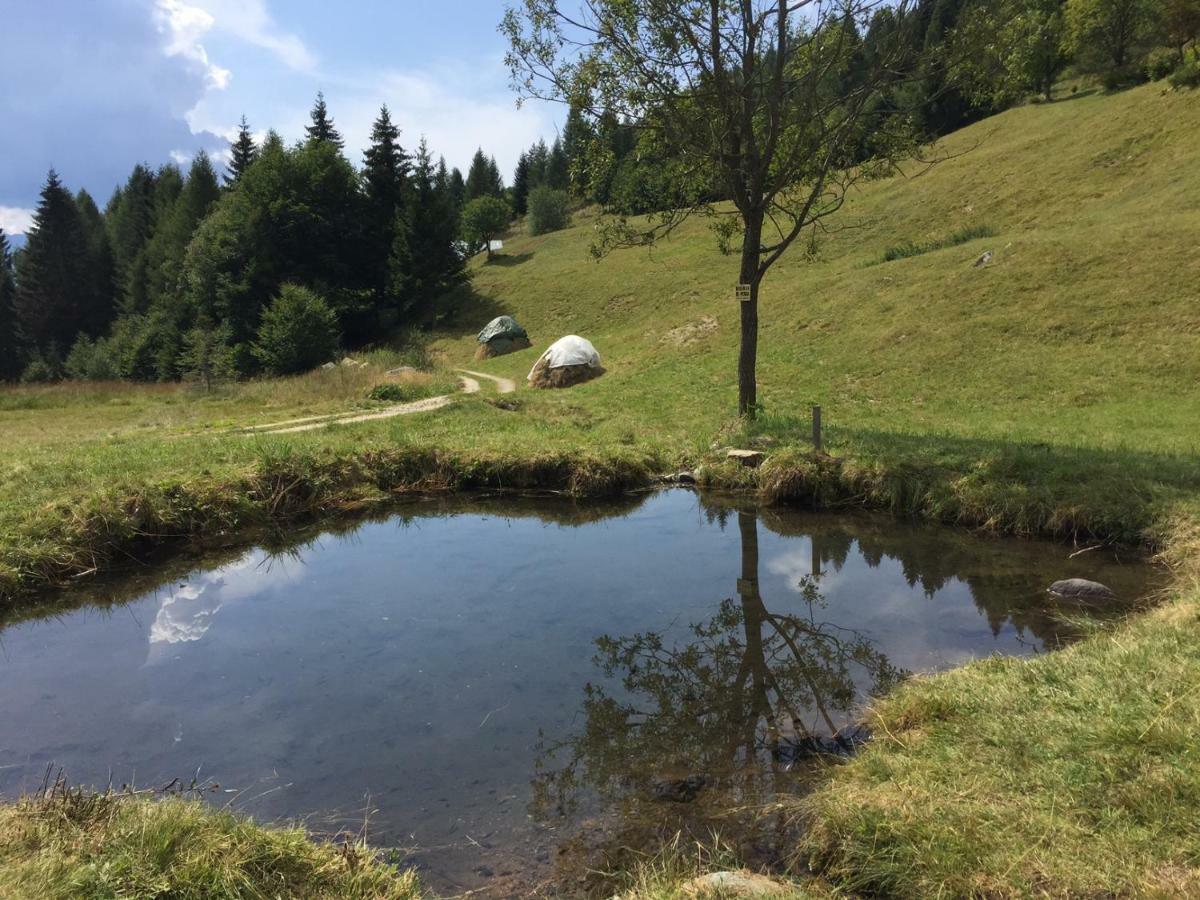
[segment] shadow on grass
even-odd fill
[[[506,254],[498,253],[484,264],[490,266],[511,267],[520,265],[528,261],[533,257],[533,253],[511,254]]]
[[[966,437],[942,433],[921,434],[866,428],[834,426],[823,430],[826,450],[878,472],[878,481],[895,494],[892,503],[899,510],[932,505],[926,512],[950,517],[1013,519],[1038,530],[1087,532],[1126,543],[1142,543],[1178,503],[1194,503],[1200,496],[1200,460],[1193,454],[1148,451],[1129,448],[1100,448],[1032,441]],[[784,444],[807,450],[811,445],[810,418],[773,416],[756,422],[750,433],[772,437]]]
[[[1071,93],[1070,91],[1064,95],[1055,97],[1048,101],[1042,100],[1041,102],[1045,104],[1056,104],[1081,99],[1099,94],[1098,88],[1090,88]]]
[[[493,319],[509,311],[494,299],[477,291],[472,283],[467,283],[457,288],[444,298],[443,313],[436,326],[436,330],[452,337],[476,334]]]

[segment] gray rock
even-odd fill
[[[787,887],[764,876],[744,871],[723,871],[701,876],[690,881],[683,886],[683,896],[689,897],[717,895],[724,898],[781,898],[788,894]]]
[[[1073,578],[1054,582],[1047,591],[1051,596],[1061,601],[1082,605],[1100,605],[1112,603],[1118,599],[1115,593],[1105,585],[1096,582],[1078,578]]]
[[[754,468],[760,467],[766,458],[766,454],[761,451],[756,450],[734,449],[728,451],[727,458],[740,462],[744,466]]]
[[[989,250],[980,256],[975,262],[973,266],[975,268],[984,267],[991,263],[994,257],[993,251]]]

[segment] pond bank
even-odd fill
[[[554,491],[585,499],[612,497],[652,485],[657,479],[688,466],[688,460],[668,460],[631,449],[603,455],[556,452],[503,455],[409,447],[358,452],[304,451],[264,444],[253,464],[234,477],[222,479],[202,474],[148,484],[114,485],[97,494],[73,497],[30,511],[0,545],[0,606],[36,601],[37,594],[104,572],[116,562],[141,561],[199,539],[231,541],[265,528],[284,529],[315,520],[328,519],[408,493],[485,490]],[[787,447],[771,453],[762,468],[746,468],[717,455],[694,466],[698,483],[707,489],[748,491],[765,503],[810,508],[863,508],[1014,535],[1139,546],[1153,552],[1163,548],[1169,530],[1154,498],[1124,491],[1108,481],[1108,473],[1084,473],[1064,491],[1040,462],[1024,464],[1029,471],[975,471],[898,454],[835,457]]]

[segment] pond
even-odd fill
[[[682,829],[703,837],[716,827],[751,860],[769,863],[786,841],[790,822],[761,812],[772,796],[803,790],[815,751],[851,747],[864,700],[912,673],[944,669],[987,654],[1038,654],[1072,637],[1044,590],[1056,578],[1085,577],[1105,582],[1126,600],[1143,596],[1156,576],[1145,564],[1054,544],[998,539],[882,518],[767,510],[676,489],[600,506],[508,498],[422,499],[350,528],[316,533],[287,548],[255,549],[137,594],[113,585],[97,604],[5,626],[0,637],[0,791],[9,796],[38,786],[51,765],[81,784],[157,786],[176,778],[219,784],[207,798],[265,818],[304,818],[313,830],[363,829],[445,892],[482,888],[494,894],[587,892],[585,871]]]

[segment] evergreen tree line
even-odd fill
[[[303,352],[289,354],[267,343],[303,336],[326,348],[356,348],[397,329],[430,323],[442,312],[439,301],[466,277],[459,235],[459,217],[468,187],[460,173],[433,159],[424,141],[409,153],[385,105],[379,112],[360,170],[344,157],[342,138],[319,94],[303,141],[290,147],[273,131],[258,145],[243,118],[222,178],[207,155],[200,153],[185,173],[173,164],[155,170],[139,164],[102,210],[84,190],[72,195],[52,170],[45,182],[25,248],[14,254],[0,232],[0,379],[54,380],[61,377],[169,380],[190,376],[206,379],[298,370],[314,361]],[[492,160],[488,189],[504,190]]]
[[[14,255],[0,232],[0,379],[74,377],[156,379],[281,371],[283,358],[310,362],[307,356],[264,346],[268,331],[276,342],[333,328],[333,342],[352,349],[390,331],[436,320],[440,298],[464,279],[464,254],[489,246],[514,216],[528,215],[533,232],[564,226],[568,201],[597,203],[625,215],[690,204],[697,194],[721,199],[696,173],[675,173],[672,160],[658,150],[652,128],[637,129],[604,110],[570,108],[563,132],[550,146],[540,140],[521,155],[508,187],[494,159],[478,149],[465,176],[433,158],[423,142],[410,154],[385,106],[380,110],[360,170],[349,162],[323,97],[318,95],[304,141],[289,147],[272,131],[259,146],[243,119],[223,179],[202,153],[185,174],[175,165],[154,170],[139,164],[102,210],[84,190],[72,195],[52,170],[46,181],[26,248]],[[1095,74],[1110,88],[1168,75],[1178,85],[1200,85],[1200,0],[918,0],[902,18],[888,5],[852,29],[846,64],[830,74],[843,94],[881,49],[901,39],[908,58],[895,82],[874,96],[873,129],[860,135],[857,157],[870,160],[891,116],[902,117],[931,139],[1031,97],[1048,98],[1065,73]]]

